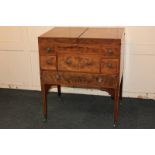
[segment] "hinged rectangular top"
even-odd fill
[[[121,39],[123,35],[124,29],[122,28],[108,28],[90,27],[56,27],[52,29],[39,37],[44,38],[80,38],[84,39],[84,38],[101,39]]]
[[[82,27],[56,27],[54,28],[42,35],[39,37],[52,38],[79,38],[79,36],[88,28]]]

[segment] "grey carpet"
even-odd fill
[[[48,118],[47,122],[43,122],[41,106],[41,96],[40,92],[36,91],[16,90],[4,89],[0,89],[0,128],[3,129],[65,129],[113,129],[113,100],[109,97],[88,95],[70,94],[62,94],[61,100],[57,95],[57,93],[49,93],[48,98]],[[120,106],[119,121],[118,129],[155,129],[155,100],[146,100],[130,98],[124,98]]]

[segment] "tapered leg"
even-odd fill
[[[45,121],[47,118],[47,89],[45,84],[41,84],[41,88],[42,100],[42,108],[43,114]]]
[[[114,103],[114,127],[116,127],[118,123],[118,119],[119,105],[119,92],[120,90],[119,89],[115,89]]]
[[[123,88],[123,78],[122,76],[120,87],[120,98],[119,96],[120,100],[122,100],[122,96]]]
[[[57,85],[58,95],[59,96],[61,96],[61,85]]]

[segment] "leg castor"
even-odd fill
[[[43,122],[47,122],[47,115],[43,115]]]
[[[117,126],[117,124],[113,124],[113,128],[116,128]]]

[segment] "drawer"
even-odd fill
[[[99,73],[100,71],[100,56],[96,55],[83,55],[85,54],[81,55],[80,53],[72,54],[70,53],[64,54],[60,53],[62,54],[58,54],[58,70],[61,71],[71,71],[80,72],[95,73]]]
[[[40,59],[41,69],[50,70],[56,70],[56,56],[41,56]]]
[[[115,76],[109,76],[98,74],[79,73],[69,72],[64,72],[44,71],[43,74],[43,80],[45,83],[54,84],[59,84],[63,86],[75,86],[79,87],[94,88],[115,88],[117,83],[117,77]]]
[[[117,59],[102,59],[101,62],[101,73],[104,74],[109,74],[107,75],[114,74],[118,74],[119,70],[119,60]]]
[[[42,56],[47,55],[55,55],[55,49],[53,41],[49,39],[40,39],[38,40],[39,44],[39,52],[41,56],[44,55]]]
[[[93,54],[97,54],[101,55],[106,58],[119,58],[120,56],[120,47],[118,46],[119,47],[115,46],[102,46],[104,45],[100,46],[80,45],[73,45],[69,44],[71,45],[67,44],[69,45],[65,44],[67,45],[57,45],[55,48],[56,52],[65,53],[70,52],[75,53],[79,53],[84,54],[82,53],[86,54],[86,53],[90,54],[88,53]]]

